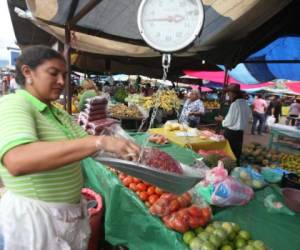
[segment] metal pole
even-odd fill
[[[71,77],[71,52],[70,44],[71,38],[71,33],[70,26],[68,25],[66,25],[65,30],[65,36],[64,51],[64,55],[66,60],[67,68],[66,82],[65,89],[65,98],[66,102],[64,105],[65,108],[69,114],[72,114],[72,104]]]
[[[228,85],[229,76],[228,72],[228,68],[227,67],[225,68],[224,83],[221,96],[220,101],[220,109],[218,113],[219,115],[222,114],[223,108],[224,110],[224,105],[226,94],[225,90],[227,89]]]

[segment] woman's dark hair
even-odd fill
[[[27,64],[30,68],[30,69],[34,70],[40,65],[44,63],[45,61],[53,59],[59,59],[65,62],[63,55],[49,47],[41,45],[37,45],[35,46],[31,46],[26,48],[22,53],[17,60],[16,65],[16,81],[19,85],[24,86],[25,84],[25,78],[22,72],[22,66]]]

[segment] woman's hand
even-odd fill
[[[115,154],[122,159],[129,160],[137,161],[140,153],[140,147],[136,144],[128,140],[117,138],[116,138],[109,136],[99,136],[96,141],[96,146],[97,150],[101,150]]]

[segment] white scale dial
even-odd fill
[[[150,46],[159,51],[164,52],[174,52],[183,49],[193,42],[200,32],[203,25],[204,15],[203,6],[201,0],[143,0],[139,8],[138,15],[138,27],[143,38]]]

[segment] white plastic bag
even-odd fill
[[[274,116],[268,116],[266,120],[267,127],[268,126],[270,126],[275,123],[275,119],[276,120]]]

